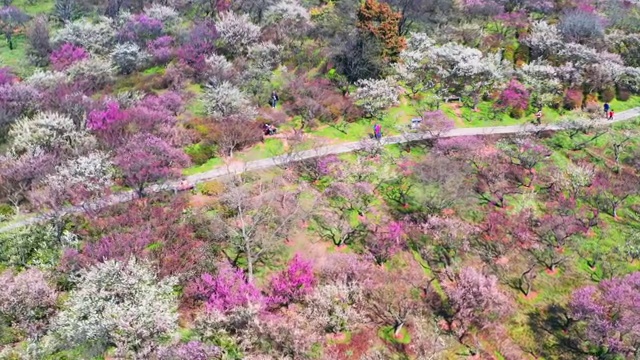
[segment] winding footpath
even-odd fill
[[[245,172],[260,170],[312,158],[333,154],[341,154],[361,150],[370,145],[372,141],[360,141],[326,146],[264,159],[224,166],[201,173],[188,176],[183,179],[193,185],[211,180]],[[557,124],[552,124],[537,126],[526,124],[524,125],[502,126],[467,128],[456,128],[440,135],[440,137],[485,136],[524,133],[535,133],[543,131],[559,131],[567,128]],[[76,206],[65,208],[64,213],[68,214],[81,212],[90,209],[95,210],[105,207],[129,201],[137,197],[132,190],[111,195],[100,200],[83,206]],[[408,134],[385,137],[381,141],[382,145],[388,145],[418,141],[431,138],[431,134],[421,133],[410,133]],[[606,126],[616,122],[625,121],[640,117],[640,107],[618,113],[613,121],[603,119],[596,122],[597,126]],[[46,215],[33,216],[0,228],[0,232],[6,232],[47,219]],[[182,182],[176,181],[148,187],[146,193],[152,193],[166,191],[180,191]]]

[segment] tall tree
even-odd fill
[[[248,281],[252,283],[257,265],[268,263],[282,245],[287,236],[293,229],[292,224],[302,213],[298,201],[299,193],[285,190],[277,190],[275,184],[264,183],[248,184],[242,177],[237,177],[226,183],[225,192],[221,200],[224,211],[216,217],[215,224],[222,230],[221,237],[222,245],[229,245],[223,251],[232,264],[237,267],[245,263]]]
[[[118,150],[113,162],[119,167],[122,172],[125,184],[133,188],[140,197],[145,195],[144,189],[151,183],[157,181],[180,176],[180,169],[189,163],[188,157],[179,149],[174,148],[161,139],[149,134],[139,134],[132,137],[128,143]]]
[[[26,14],[19,9],[15,7],[11,6],[6,6],[1,8],[0,9],[0,29],[4,34],[10,50],[14,50],[14,44],[13,37],[14,33],[30,19],[29,15]]]
[[[400,23],[402,16],[399,12],[394,12],[388,4],[378,2],[377,0],[365,0],[358,11],[357,16],[358,21],[357,26],[359,30],[379,40],[382,45],[382,57],[393,62],[397,60],[400,53],[406,46],[406,40],[400,33]]]

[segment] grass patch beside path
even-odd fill
[[[263,159],[281,155],[285,153],[284,144],[281,139],[273,138],[266,138],[263,143],[258,144],[246,152],[238,154],[238,158],[242,159],[244,161],[251,161]]]
[[[224,164],[223,159],[215,157],[210,159],[202,165],[198,165],[183,169],[183,174],[186,176],[193,175],[199,173],[205,172],[213,169]]]

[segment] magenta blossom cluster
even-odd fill
[[[69,43],[65,43],[59,48],[53,51],[50,56],[50,61],[52,66],[55,70],[60,71],[64,70],[74,64],[89,57],[89,53],[83,48]]]
[[[287,268],[273,277],[270,282],[269,287],[269,295],[268,302],[271,307],[276,307],[285,306],[291,303],[301,300],[312,291],[316,283],[312,263],[304,259],[297,253],[289,263]]]

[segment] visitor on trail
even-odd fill
[[[608,113],[608,120],[613,120],[614,114],[614,110],[612,109],[610,109]]]
[[[270,102],[272,106],[272,108],[275,108],[279,99],[279,98],[276,92],[274,91],[273,90],[271,96],[271,100]]]
[[[539,125],[541,124],[542,112],[542,111],[540,108],[536,114],[535,113],[536,120],[536,124]]]
[[[263,126],[263,130],[265,135],[273,135],[275,134],[277,130],[276,127],[270,124],[264,124]]]
[[[607,103],[604,104],[604,109],[605,117],[607,117],[610,109],[610,105]]]
[[[381,126],[378,124],[377,123],[374,127],[374,137],[378,140],[382,139],[381,138]]]

